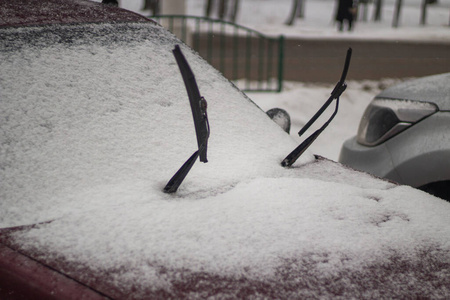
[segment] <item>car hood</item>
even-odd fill
[[[436,104],[440,110],[450,110],[450,73],[429,76],[409,81],[396,85],[385,90],[378,95],[377,98],[382,98],[399,99],[421,101],[430,102]]]
[[[201,92],[208,102],[208,112],[211,130],[207,164],[196,164],[175,195],[163,193],[163,186],[197,147],[191,112],[183,83],[171,51],[178,40],[159,26],[151,24],[89,24],[1,29],[0,58],[1,105],[0,110],[0,227],[35,224],[3,234],[2,243],[114,299],[164,298],[251,297],[287,298],[379,295],[383,291],[405,297],[411,289],[401,288],[423,274],[423,260],[432,266],[427,274],[445,274],[417,283],[413,292],[438,295],[447,294],[444,262],[449,260],[450,204],[422,192],[377,179],[307,153],[291,168],[280,167],[281,160],[297,145],[293,139],[274,123],[243,94],[185,45],[181,47],[194,72]],[[382,285],[369,287],[371,283],[382,281]],[[429,282],[437,282],[441,288],[437,289]]]
[[[399,296],[434,295],[438,298],[449,294],[447,277],[449,254],[449,203],[408,187],[400,186],[345,168],[334,162],[320,159],[293,169],[290,174],[266,176],[247,180],[209,196],[193,193],[182,197],[151,199],[146,192],[127,191],[123,188],[136,189],[132,185],[112,187],[96,191],[95,204],[77,208],[50,222],[0,232],[0,242],[17,251],[113,299],[196,298],[219,297],[243,298],[250,297],[274,298],[337,297],[351,298],[361,294],[364,299],[380,293]],[[418,278],[422,278],[411,289],[403,289]]]

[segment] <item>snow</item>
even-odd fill
[[[115,284],[121,295],[138,298],[161,289],[176,296],[177,282],[189,282],[186,274],[208,274],[215,285],[249,281],[269,285],[282,298],[289,296],[330,297],[340,295],[345,298],[382,295],[415,296],[448,297],[448,266],[450,246],[450,204],[412,188],[377,179],[348,169],[328,160],[314,161],[313,152],[335,159],[343,135],[356,132],[355,119],[373,95],[381,89],[378,82],[349,82],[349,89],[342,97],[341,112],[317,144],[329,143],[329,147],[314,146],[291,168],[282,168],[279,163],[299,142],[286,134],[248,99],[186,47],[182,48],[195,74],[202,94],[207,100],[211,131],[207,164],[196,163],[177,194],[168,196],[161,191],[165,183],[196,148],[192,118],[181,77],[171,53],[175,39],[152,26],[119,24],[113,25],[67,25],[77,32],[80,39],[66,44],[30,45],[16,41],[14,53],[1,48],[0,73],[1,92],[0,123],[0,227],[7,227],[51,221],[13,235],[22,250],[37,253],[40,259],[89,284],[94,284],[100,276],[106,284]],[[287,82],[285,91],[279,95],[250,95],[265,110],[276,104],[288,111],[302,111],[301,115],[293,114],[293,135],[328,97],[332,87]],[[59,29],[50,27],[42,29],[5,29],[0,32],[8,37],[20,35],[37,39],[41,36],[61,36]],[[442,263],[429,267],[441,285],[437,288],[425,280],[412,287],[423,258]],[[391,266],[392,285],[368,286],[364,280],[382,282],[387,278],[376,278],[386,265]],[[234,288],[218,289],[219,296],[233,295]],[[305,288],[293,292],[289,285],[301,286],[299,281],[306,281]],[[330,282],[342,285],[340,292],[329,287]]]
[[[21,51],[6,54],[2,64],[2,97],[9,100],[2,107],[3,170],[4,174],[2,196],[9,199],[2,203],[6,212],[26,204],[33,218],[20,211],[13,225],[41,221],[36,209],[36,198],[49,197],[51,202],[59,200],[60,195],[75,195],[74,191],[102,184],[116,184],[123,181],[143,180],[157,183],[157,191],[196,149],[196,139],[185,89],[171,51],[176,41],[161,36],[160,43],[134,44],[127,39],[139,39],[149,31],[136,25],[135,36],[120,34],[124,41],[118,40],[117,33],[131,31],[125,26],[93,26],[93,37],[82,33],[83,27],[72,26],[77,32],[93,44],[70,41],[71,48],[58,45],[44,48],[16,45]],[[193,189],[197,190],[217,185],[223,187],[242,180],[236,173],[247,174],[244,178],[269,171],[261,162],[277,160],[296,145],[287,135],[279,135],[280,128],[269,121],[269,128],[262,134],[256,134],[260,128],[266,128],[266,117],[247,98],[242,105],[243,96],[215,72],[198,63],[193,68],[210,107],[208,112],[212,132],[210,143],[209,163],[192,172],[187,180],[187,188],[191,178],[202,178]],[[60,35],[57,29],[44,28],[25,33],[26,41],[32,34],[36,39],[49,34]],[[114,36],[118,45],[116,49],[100,45]],[[224,114],[215,104],[223,101],[225,93],[228,113]],[[246,133],[241,130],[242,119],[249,120]],[[21,203],[16,203],[16,196],[12,197],[9,192],[20,193]],[[157,36],[162,34],[151,27],[151,34]],[[248,155],[261,152],[260,147],[268,151],[257,155]],[[14,35],[18,33],[11,28],[10,34]],[[73,180],[78,186],[70,186]],[[25,186],[18,191],[16,186]],[[105,67],[111,73],[104,73]],[[226,172],[232,166],[233,172]],[[219,168],[223,174],[216,174]]]
[[[440,110],[444,111],[450,109],[450,87],[448,84],[448,80],[450,80],[450,73],[444,73],[415,80],[411,80],[398,85],[389,89],[384,90],[380,95],[380,97],[392,98],[399,97],[398,94],[406,90],[409,91],[408,99],[419,101],[425,98],[437,105]]]
[[[450,41],[449,24],[450,0],[439,0],[437,5],[429,5],[427,11],[427,26],[420,25],[421,7],[422,0],[414,0],[404,1],[399,27],[392,28],[392,20],[394,13],[395,0],[387,0],[383,1],[382,19],[377,22],[372,22],[373,12],[373,5],[369,5],[367,21],[363,21],[363,12],[361,8],[354,32],[337,32],[334,16],[336,1],[332,0],[305,0],[305,18],[296,20],[293,26],[285,25],[291,9],[292,0],[241,0],[240,9],[236,21],[237,23],[257,30],[266,34],[271,34],[275,35],[282,34],[288,37],[331,38],[379,39],[410,40],[431,40]],[[185,0],[187,5],[187,15],[201,16],[204,14],[204,0]],[[142,0],[122,0],[121,7],[137,12],[146,13],[141,11]]]

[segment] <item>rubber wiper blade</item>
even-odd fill
[[[183,78],[190,103],[193,116],[199,151],[200,161],[207,163],[207,143],[209,135],[209,128],[208,119],[206,115],[207,104],[205,99],[200,94],[194,74],[191,69],[179,46],[176,45],[173,53],[178,64],[181,74]]]
[[[207,113],[207,102],[200,94],[194,74],[191,69],[179,46],[176,45],[173,52],[178,65],[186,88],[194,121],[195,130],[197,138],[198,149],[182,166],[169,181],[163,191],[167,193],[172,193],[176,192],[196,161],[199,156],[201,161],[205,163],[207,162],[207,148],[210,131]]]
[[[199,151],[196,151],[182,166],[169,181],[166,185],[163,191],[166,193],[175,193],[191,169],[195,162],[199,156]]]
[[[285,167],[291,166],[306,150],[317,138],[331,122],[336,115],[338,111],[339,103],[339,98],[345,90],[347,86],[345,82],[346,77],[349,69],[352,53],[352,49],[350,47],[347,51],[346,57],[343,70],[340,79],[334,88],[329,98],[324,104],[299,132],[299,136],[302,136],[318,118],[319,118],[332,102],[334,100],[336,100],[336,106],[334,111],[328,121],[306,139],[296,148],[282,161],[281,165]]]

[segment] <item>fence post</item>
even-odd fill
[[[284,75],[284,45],[285,39],[283,35],[281,35],[278,40],[279,40],[279,53],[278,72],[278,90],[276,91],[280,92],[282,91]]]

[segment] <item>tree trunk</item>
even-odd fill
[[[159,13],[159,0],[146,0],[144,1],[144,5],[142,9],[143,10],[150,10],[152,11],[152,15],[158,15]]]
[[[219,6],[218,15],[221,20],[223,20],[225,18],[227,11],[228,4],[228,0],[219,0]]]
[[[395,8],[394,17],[392,25],[393,27],[397,28],[399,24],[400,15],[402,6],[402,0],[396,0],[396,4]]]
[[[362,14],[362,21],[367,22],[368,20],[368,2],[367,0],[365,1],[360,1],[359,3],[359,7],[363,6],[362,11],[363,11]]]
[[[234,23],[236,22],[236,18],[239,10],[239,1],[241,0],[234,0],[234,4],[232,8],[232,11],[230,17],[230,21]]]
[[[213,0],[207,0],[205,8],[205,16],[210,18],[212,13],[214,15],[213,9],[217,9],[217,14],[220,19],[223,20],[227,14],[228,0],[217,0],[219,1]],[[215,4],[219,5],[218,6],[217,8]]]
[[[374,17],[374,21],[381,21],[382,17],[382,12],[383,0],[376,0],[375,3],[375,8]]]
[[[296,16],[298,17],[296,18],[300,18],[303,19],[305,15],[305,0],[298,0],[299,4],[298,5],[297,12]]]
[[[428,2],[427,0],[422,0],[421,10],[421,14],[420,25],[426,25],[427,6]]]
[[[149,10],[151,7],[151,0],[144,0],[144,7],[143,5],[142,10]]]
[[[304,0],[293,0],[292,3],[291,12],[290,12],[288,20],[286,21],[286,25],[290,25],[289,26],[293,25],[296,17],[304,18]]]

